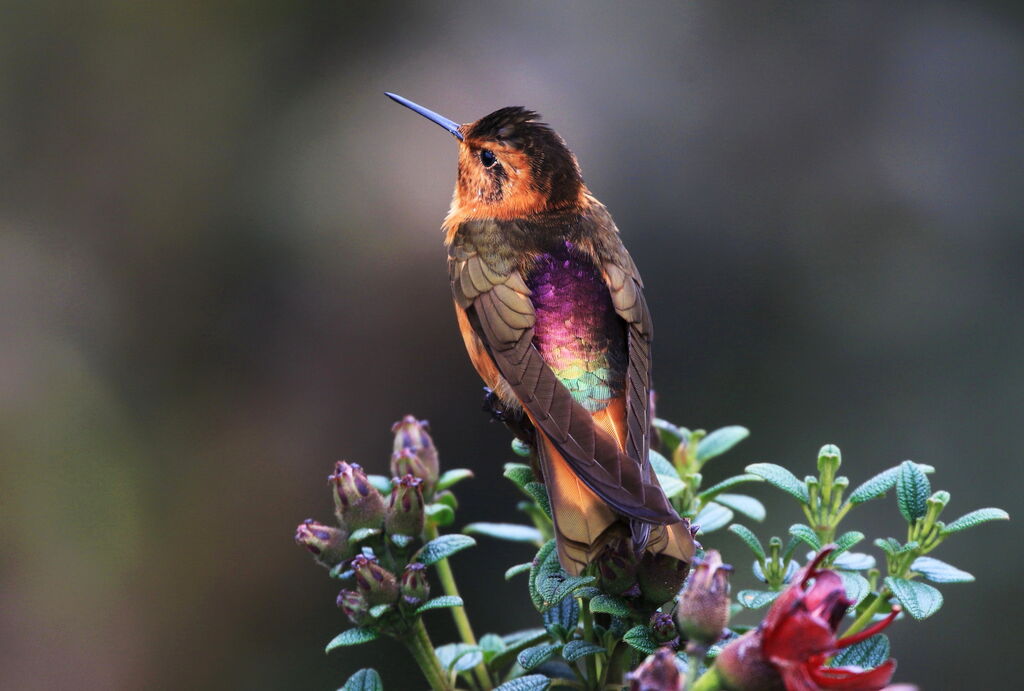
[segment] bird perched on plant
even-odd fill
[[[665,554],[688,563],[696,550],[688,522],[680,518],[666,497],[649,462],[652,323],[637,270],[608,211],[585,187],[576,159],[560,137],[533,112],[520,107],[504,107],[472,123],[460,125],[390,92],[389,97],[446,129],[459,141],[458,178],[444,228],[457,320],[473,364],[506,414],[523,415],[533,429],[535,450],[551,504],[560,563],[567,572],[577,575],[604,550],[630,540],[636,553]]]

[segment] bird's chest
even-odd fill
[[[609,292],[601,274],[586,256],[573,250],[571,244],[567,243],[555,250],[537,255],[525,281],[532,292],[531,298],[536,314],[534,344],[557,377],[579,403],[592,412],[604,409],[610,400],[622,394],[627,355],[624,324],[614,311]]]

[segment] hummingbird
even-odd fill
[[[642,280],[606,207],[594,197],[584,183],[578,162],[561,137],[531,109],[506,106],[468,124],[458,124],[394,93],[386,95],[447,130],[459,143],[457,179],[449,212],[442,223],[456,317],[471,362],[487,386],[493,403],[504,419],[518,419],[532,433],[535,455],[550,501],[559,562],[565,571],[577,576],[604,551],[631,544],[635,556],[664,554],[689,563],[697,547],[687,521],[679,516],[661,488],[649,460],[651,425],[651,317],[644,297]]]

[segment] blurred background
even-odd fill
[[[467,360],[453,319],[440,228],[454,183],[456,146],[441,130],[383,97],[392,90],[464,123],[513,103],[539,110],[578,154],[588,185],[611,209],[642,272],[657,327],[655,379],[661,416],[691,427],[744,423],[753,436],[709,468],[709,482],[766,460],[809,474],[821,444],[837,443],[853,483],[907,458],[939,467],[932,486],[952,491],[951,516],[994,504],[1022,516],[1019,433],[1024,407],[1024,126],[1024,16],[1018,3],[567,3],[68,2],[3,3],[0,44],[0,687],[7,689],[334,689],[359,666],[378,665],[390,690],[422,687],[403,649],[384,642],[325,657],[322,646],[347,625],[333,603],[338,588],[291,540],[298,520],[332,515],[324,477],[340,457],[384,473],[390,449],[389,424],[407,412],[430,419],[446,467],[470,466],[478,478],[461,486],[460,522],[515,519],[516,491],[499,476],[510,437],[480,411],[481,385]],[[1003,687],[1005,659],[1020,649],[1022,534],[1014,522],[968,532],[935,554],[977,574],[977,584],[946,586],[947,606],[925,625],[902,622],[891,631],[901,679],[932,689]],[[536,625],[523,582],[504,583],[503,569],[530,556],[530,549],[485,542],[454,560],[478,633]],[[879,536],[896,532],[900,520],[892,496],[851,515]],[[770,509],[762,534],[781,534],[800,514],[775,491],[754,488]],[[745,548],[724,532],[705,542],[739,558]],[[436,615],[435,642],[455,639],[448,617]]]

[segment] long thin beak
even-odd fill
[[[421,115],[445,129],[460,141],[464,139],[458,124],[436,113],[396,94],[388,92],[385,92],[389,98]]]

